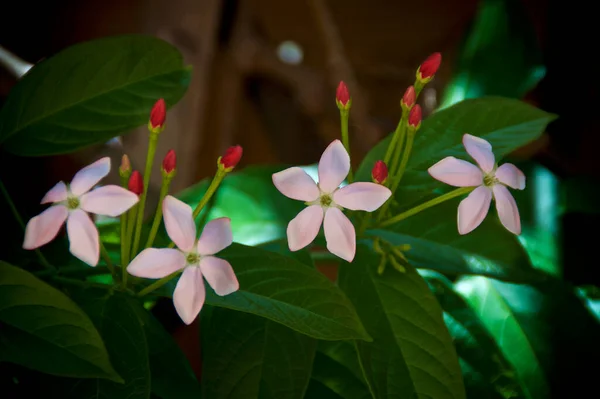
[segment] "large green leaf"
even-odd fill
[[[176,48],[157,38],[139,35],[127,35],[100,39],[75,45],[34,66],[12,90],[0,113],[0,141],[6,150],[19,155],[32,156],[66,153],[94,144],[104,142],[115,136],[147,123],[151,107],[158,98],[164,98],[168,106],[174,105],[185,94],[190,78],[190,69],[184,66],[181,54]]]
[[[207,286],[206,303],[212,305],[254,314],[282,324],[294,330],[318,339],[331,340],[353,339],[370,340],[369,336],[364,329],[352,304],[340,289],[319,272],[292,258],[254,247],[245,246],[240,244],[234,244],[217,255],[230,262],[239,281],[240,289],[236,292],[223,297],[216,295],[212,289]],[[176,280],[158,292],[168,296],[172,295]]]
[[[442,107],[449,106],[466,98],[475,98],[487,95],[495,95],[516,98],[521,98],[540,81],[544,74],[541,53],[532,22],[528,16],[523,3],[517,0],[484,0],[479,3],[478,12],[472,25],[468,32],[458,57],[457,64],[453,71],[453,76],[446,86],[441,102]]]
[[[456,285],[457,292],[461,293],[502,349],[506,358],[514,367],[523,383],[523,389],[529,398],[537,399],[547,398],[550,393],[547,378],[544,373],[542,364],[534,342],[526,333],[522,325],[516,317],[514,312],[502,295],[497,289],[493,280],[482,277],[464,277]]]
[[[204,396],[212,399],[227,398],[302,399],[310,378],[312,364],[317,344],[316,340],[276,323],[254,315],[221,308],[214,308],[203,314],[201,336],[203,344],[203,366],[202,371]]]
[[[323,398],[358,399],[370,399],[372,396],[362,374],[356,349],[352,343],[347,341],[320,341],[318,349],[314,360],[311,381],[305,397],[317,399]]]
[[[431,196],[438,189],[446,190],[448,186],[435,180],[427,173],[427,169],[446,156],[453,156],[471,161],[462,144],[462,135],[466,133],[481,137],[491,143],[497,162],[509,153],[538,138],[543,132],[546,126],[555,116],[517,100],[498,97],[486,97],[478,99],[469,99],[433,114],[424,120],[416,136],[412,152],[402,182],[395,195],[402,207],[406,207]],[[374,162],[384,157],[388,145],[391,139],[391,134],[372,149],[364,159],[357,173],[357,180],[370,181],[370,172]]]
[[[423,279],[414,268],[408,266],[405,273],[398,273],[390,267],[384,275],[378,275],[376,271],[380,257],[362,243],[358,249],[355,261],[351,264],[340,265],[339,284],[353,302],[368,332],[373,338],[372,342],[357,341],[359,357],[367,380],[375,397],[405,397],[442,399],[447,398],[466,398],[458,358],[442,316],[442,310]]]
[[[102,378],[117,381],[122,381],[111,365],[107,351],[100,335],[88,317],[77,305],[61,292],[23,270],[0,261],[0,327],[0,359],[21,365],[53,375],[83,378]]]
[[[502,398],[526,398],[514,369],[506,359],[497,344],[475,312],[469,306],[461,296],[454,291],[453,284],[442,275],[431,271],[420,271],[438,300],[444,311],[444,319],[452,337],[458,354],[461,359],[464,378],[468,393],[474,389],[488,392],[495,397]],[[472,397],[484,397],[482,395]]]
[[[91,294],[89,290],[76,295],[79,304],[89,315],[100,332],[106,344],[108,351],[116,369],[123,378],[124,383],[119,384],[109,381],[97,379],[75,384],[69,391],[69,396],[75,398],[112,399],[149,399],[151,390],[151,385],[149,359],[147,342],[142,322],[139,317],[137,308],[141,305],[134,299],[126,295],[101,292]]]

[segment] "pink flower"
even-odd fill
[[[55,238],[62,225],[66,221],[71,253],[76,257],[91,266],[96,266],[99,259],[99,236],[98,231],[88,213],[115,217],[125,212],[138,202],[138,196],[123,188],[115,185],[102,186],[90,191],[97,183],[109,173],[111,165],[110,158],[106,157],[99,160],[77,172],[69,186],[62,181],[56,184],[42,199],[41,204],[50,203],[54,204],[40,214],[29,221],[26,227],[23,249],[34,249],[46,244]]]
[[[327,148],[320,159],[318,167],[319,183],[315,183],[311,177],[302,169],[298,167],[292,167],[272,175],[273,183],[281,193],[292,199],[305,201],[308,207],[299,213],[288,225],[287,230],[288,244],[291,251],[297,251],[309,245],[316,237],[323,223],[328,250],[334,255],[351,262],[355,256],[356,244],[355,229],[351,222],[342,212],[344,208],[352,210],[362,210],[371,212],[379,208],[391,195],[391,191],[384,186],[368,182],[356,182],[339,189],[340,184],[344,181],[350,170],[350,158],[340,140],[335,140]]]
[[[521,228],[519,212],[515,201],[506,186],[520,190],[525,189],[525,176],[517,167],[512,164],[507,163],[497,167],[491,144],[485,140],[468,134],[463,135],[463,144],[467,152],[476,162],[478,166],[454,157],[446,157],[427,170],[432,177],[447,184],[458,187],[477,187],[460,204],[458,210],[458,230],[460,234],[467,234],[479,226],[488,212],[492,198],[494,198],[499,218],[502,224],[511,232],[517,235],[521,233]]]
[[[126,270],[131,274],[138,277],[158,279],[183,269],[183,272],[176,286],[173,296],[174,305],[181,319],[188,325],[192,323],[199,313],[204,303],[205,295],[204,277],[217,295],[223,296],[239,290],[239,283],[230,264],[225,260],[212,256],[232,244],[232,234],[229,218],[221,218],[215,219],[206,224],[200,238],[196,241],[196,228],[191,207],[179,200],[171,196],[166,196],[163,202],[164,223],[169,236],[179,249],[165,248],[161,249],[149,248],[141,252],[130,264]]]

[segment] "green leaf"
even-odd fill
[[[444,311],[444,319],[453,339],[458,355],[462,360],[461,365],[468,394],[470,389],[476,389],[494,392],[494,397],[505,398],[526,398],[514,369],[506,359],[497,344],[475,312],[469,306],[461,296],[454,291],[453,284],[442,275],[431,271],[420,271]],[[472,397],[484,397],[483,395]]]
[[[311,380],[306,398],[316,398],[327,397],[349,399],[370,399],[372,396],[362,374],[356,350],[353,344],[347,341],[321,341],[314,360]],[[329,392],[328,396],[317,396],[317,393],[322,391]]]
[[[474,98],[486,95],[495,95],[516,98],[521,98],[541,80],[545,73],[540,49],[532,22],[528,15],[522,2],[515,0],[484,0],[479,3],[479,8],[474,21],[467,34],[458,57],[457,65],[453,70],[453,77],[446,86],[441,103],[443,108],[466,98]]]
[[[469,99],[433,114],[424,120],[415,138],[413,149],[404,176],[395,196],[403,208],[410,206],[429,198],[439,189],[448,190],[449,186],[435,180],[428,174],[427,169],[447,155],[471,161],[462,144],[462,135],[468,133],[483,138],[491,143],[497,162],[509,153],[538,138],[543,132],[547,124],[557,117],[518,100],[498,97],[488,97],[478,99]],[[372,148],[364,159],[357,173],[357,180],[370,182],[370,171],[376,160],[383,159],[392,134]]]
[[[140,303],[136,303],[134,309],[142,324],[148,345],[152,393],[163,399],[176,399],[201,398],[200,386],[187,359],[173,338],[153,315],[146,310]]]
[[[496,283],[492,280],[482,277],[464,277],[456,283],[456,289],[464,297],[502,349],[505,356],[511,363],[517,371],[519,377],[523,383],[523,388],[528,397],[535,399],[547,398],[550,393],[547,380],[541,363],[531,338],[526,333],[513,311],[496,287]]]
[[[302,399],[310,378],[312,363],[316,348],[317,341],[281,325],[253,315],[220,308],[212,308],[208,317],[203,313],[201,337],[203,342],[203,366],[202,371],[204,396],[211,399],[228,398]]]
[[[0,358],[4,360],[46,373],[59,376],[86,378],[103,378],[115,381],[122,381],[111,365],[108,354],[100,335],[88,317],[77,305],[61,292],[25,271],[4,262],[0,261],[0,327]]]
[[[465,394],[459,362],[449,334],[442,317],[442,310],[424,280],[411,266],[407,266],[406,273],[400,273],[390,268],[381,276],[376,273],[380,257],[362,243],[358,249],[356,257],[352,264],[343,263],[340,267],[339,284],[353,302],[368,332],[373,338],[372,342],[357,341],[359,357],[367,380],[375,397],[461,398],[465,398]]]
[[[323,275],[292,258],[254,247],[234,244],[216,256],[230,261],[241,287],[238,291],[226,296],[217,296],[211,288],[207,287],[205,304],[227,308],[257,315],[282,324],[296,331],[318,339],[331,340],[353,339],[370,340],[369,336],[364,329],[353,306],[344,293]],[[158,292],[170,297],[177,281],[173,281]]]
[[[25,156],[38,156],[72,152],[90,145],[104,142],[117,135],[147,123],[152,105],[159,98],[164,98],[169,107],[178,102],[185,92],[190,80],[190,69],[184,66],[181,54],[176,48],[157,38],[139,35],[127,35],[104,38],[74,45],[35,65],[12,90],[0,113],[0,141],[8,152]]]
[[[109,381],[97,379],[75,384],[69,391],[72,398],[116,399],[149,399],[151,390],[151,385],[149,359],[147,342],[142,322],[138,316],[140,304],[135,299],[122,294],[110,294],[102,291],[92,295],[88,290],[77,296],[78,303],[90,316],[106,343],[108,351],[116,369],[123,378],[124,383],[120,384]]]

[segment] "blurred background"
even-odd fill
[[[266,0],[61,0],[35,4],[24,2],[1,2],[0,47],[32,64],[71,45],[89,39],[124,33],[143,33],[159,37],[175,45],[195,71],[188,93],[168,114],[166,131],[161,135],[157,157],[162,158],[169,148],[175,149],[179,159],[178,175],[172,186],[177,191],[213,174],[217,157],[230,145],[239,144],[245,148],[241,165],[274,163],[307,164],[316,162],[326,144],[339,136],[339,113],[334,101],[337,82],[345,80],[353,97],[350,125],[354,166],[374,144],[394,129],[400,116],[400,100],[406,87],[413,83],[416,68],[431,52],[442,52],[442,68],[419,100],[426,115],[464,99],[490,95],[518,98],[559,116],[540,139],[510,156],[528,175],[528,187],[518,198],[525,230],[519,238],[537,267],[578,287],[591,312],[598,313],[596,298],[600,281],[596,251],[599,235],[600,122],[597,115],[599,81],[591,52],[582,44],[596,35],[595,14],[582,11],[582,7],[549,0],[446,0],[395,1],[319,0],[294,1]],[[130,155],[134,168],[142,169],[146,155],[147,131],[145,126],[119,139],[72,155],[43,158],[23,158],[1,153],[0,176],[27,215],[37,214],[38,200],[58,179],[69,179],[81,166],[108,154],[116,166],[124,152]],[[553,364],[565,365],[554,369],[562,382],[548,378],[560,390],[569,378],[591,384],[592,371],[570,375],[568,366],[587,350],[561,341],[555,347]],[[17,79],[8,69],[0,67],[0,106]],[[156,199],[160,184],[159,161],[156,165],[149,200]],[[7,211],[0,209],[4,229],[14,224]]]

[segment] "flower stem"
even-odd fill
[[[414,141],[415,133],[416,133],[414,129],[409,129],[408,133],[406,137],[406,142],[405,147],[403,152],[403,156],[399,166],[394,175],[394,179],[390,190],[394,193],[398,187],[398,186],[405,171],[407,163],[409,159]]]
[[[407,133],[407,129],[408,125],[407,122],[407,118],[404,113],[399,123],[399,135],[391,163],[389,166],[390,176],[390,186],[392,185],[396,178],[401,157],[406,151],[405,146],[405,141]]]
[[[122,263],[122,283],[124,287],[126,287],[127,281],[127,274],[126,267],[129,263],[130,259],[130,246],[136,218],[137,214],[137,207],[140,205],[134,205],[126,214],[127,220],[126,224],[127,228],[124,241],[121,241],[125,248],[124,252],[125,258]]]
[[[379,228],[388,226],[399,222],[422,211],[446,201],[454,198],[468,193],[476,187],[462,187],[449,192],[426,202],[408,210],[397,215],[381,223],[377,227]]]
[[[106,264],[108,269],[113,277],[116,277],[115,269],[109,254],[106,248],[102,242],[101,240],[99,243],[100,247],[100,251],[103,258]]]
[[[349,116],[349,109],[340,109],[341,130],[342,142],[348,154],[350,155],[349,130],[348,128]],[[353,174],[352,167],[350,167],[348,178],[348,182],[349,184],[353,182]]]
[[[171,180],[171,177],[165,176],[162,183],[160,192],[159,199],[152,226],[146,243],[144,248],[148,248],[152,246],[153,243],[159,228],[162,217],[162,204],[164,199],[168,193],[169,188]]]
[[[399,142],[401,132],[401,128],[404,120],[404,114],[398,123],[396,128],[393,134],[392,139],[386,151],[384,159],[385,164],[391,167],[390,162],[390,158],[391,160],[393,154],[394,154],[398,151],[397,148],[400,149],[402,145],[402,142]]]
[[[138,298],[146,295],[161,287],[167,283],[181,273],[182,273],[183,269],[182,269],[173,273],[158,280],[152,284],[148,286],[142,290],[137,294]]]
[[[120,247],[121,251],[120,256],[120,263],[124,271],[126,265],[127,259],[127,248],[126,244],[127,230],[127,217],[128,213],[126,212],[120,215]],[[121,176],[121,186],[127,190],[128,180],[126,176]]]
[[[25,232],[25,224],[19,213],[6,188],[0,179],[0,189],[14,217],[23,230]],[[55,271],[57,269],[52,265],[49,262],[37,247],[34,251],[35,251],[36,255],[42,266],[49,270]]]
[[[145,204],[148,191],[150,178],[157,145],[159,133],[155,132],[150,132],[148,149],[145,170],[143,177],[144,182],[143,192],[139,200],[135,233],[131,254],[132,257],[136,255],[138,250],[144,216]]]

